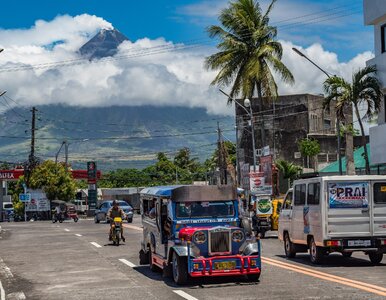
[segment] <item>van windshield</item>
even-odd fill
[[[234,216],[234,206],[232,201],[212,201],[210,202],[199,201],[195,202],[176,202],[176,218],[199,218],[220,217],[230,217]]]

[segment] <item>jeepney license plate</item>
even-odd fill
[[[371,246],[371,241],[369,240],[349,240],[348,242],[348,246],[354,247],[357,246]]]
[[[236,268],[236,261],[228,261],[224,262],[215,262],[214,265],[214,269],[217,270],[232,270]]]

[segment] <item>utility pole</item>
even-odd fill
[[[34,106],[31,111],[32,113],[31,133],[31,148],[29,158],[29,162],[27,168],[28,168],[27,173],[27,183],[28,185],[29,181],[30,174],[32,170],[35,166],[35,139],[36,121],[36,117],[35,117],[37,109]]]

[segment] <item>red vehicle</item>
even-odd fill
[[[62,222],[65,220],[74,220],[76,223],[79,219],[76,210],[75,205],[66,202],[61,200],[54,200],[51,202],[52,208],[52,220],[55,224],[56,221]],[[61,210],[61,214],[59,216],[56,212],[56,206],[60,206]]]

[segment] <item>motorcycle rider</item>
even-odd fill
[[[123,220],[125,218],[125,214],[123,210],[120,207],[119,209],[119,204],[117,200],[114,200],[112,204],[112,206],[109,210],[107,216],[110,221],[110,225],[109,238],[110,242],[112,239],[113,229],[112,227],[114,218],[119,217]],[[121,223],[121,238],[124,243],[125,241],[125,239],[123,235],[123,230],[122,221]]]

